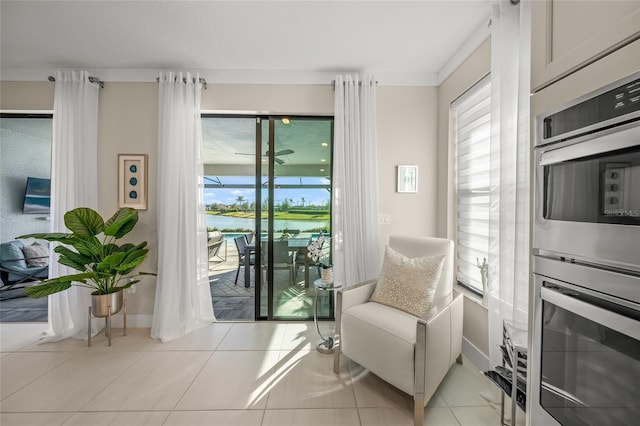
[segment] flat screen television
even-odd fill
[[[23,214],[50,214],[50,192],[51,183],[50,179],[30,177],[28,176],[24,200],[23,209]]]

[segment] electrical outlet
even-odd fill
[[[389,214],[379,214],[379,225],[390,225],[391,223],[391,215]]]

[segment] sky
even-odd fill
[[[291,199],[290,204],[294,206],[301,206],[304,197],[304,205],[324,205],[330,200],[330,192],[323,188],[279,189],[275,188],[275,201],[277,205],[285,199]],[[244,197],[245,202],[252,203],[255,199],[255,188],[205,188],[204,193],[204,198],[205,204],[219,203],[231,205],[237,202],[238,195]],[[249,184],[253,183],[253,177],[224,177],[220,178],[224,184]],[[328,184],[329,181],[325,178],[304,178],[303,183],[312,184]],[[276,178],[276,183],[287,184],[300,184],[299,178]]]

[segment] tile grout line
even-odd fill
[[[63,353],[72,354],[68,358],[64,359],[47,370],[41,374],[19,388],[14,391],[10,394],[2,396],[1,400],[3,400],[18,392],[35,381],[39,379],[47,374],[54,369],[60,366],[68,361],[73,358],[73,352],[65,352],[67,351],[56,352],[52,351],[46,353]],[[25,353],[20,354],[16,352],[17,353],[12,353],[8,356],[15,355],[21,355]],[[36,353],[42,353],[41,351]],[[2,357],[3,359],[6,357]],[[2,362],[0,359],[0,363]],[[6,358],[5,361],[6,363]]]
[[[108,388],[110,385],[114,383],[130,369],[134,367],[140,360],[143,356],[143,351],[132,351],[126,353],[131,353],[135,352],[139,355],[131,364],[131,365],[126,368],[119,374],[114,377],[114,379],[107,383],[95,393],[93,397],[92,397],[83,405],[76,410],[76,413],[80,413],[84,411],[82,410],[98,397],[98,395]],[[118,354],[116,351],[100,351],[100,353],[109,353]],[[87,353],[89,351],[83,351],[83,353]]]
[[[180,396],[176,401],[173,406],[169,411],[171,413],[177,410],[176,408],[182,400],[186,394],[193,385],[196,380],[210,361],[214,354],[216,350],[210,352],[209,356],[194,376],[188,386],[186,386],[184,390]],[[192,410],[183,410],[186,411],[194,411]],[[186,350],[181,352],[187,352]]]

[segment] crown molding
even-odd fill
[[[449,60],[440,70],[437,74],[437,80],[436,85],[439,86],[483,43],[491,34],[490,22],[490,18],[486,18],[480,25],[455,53]]]

